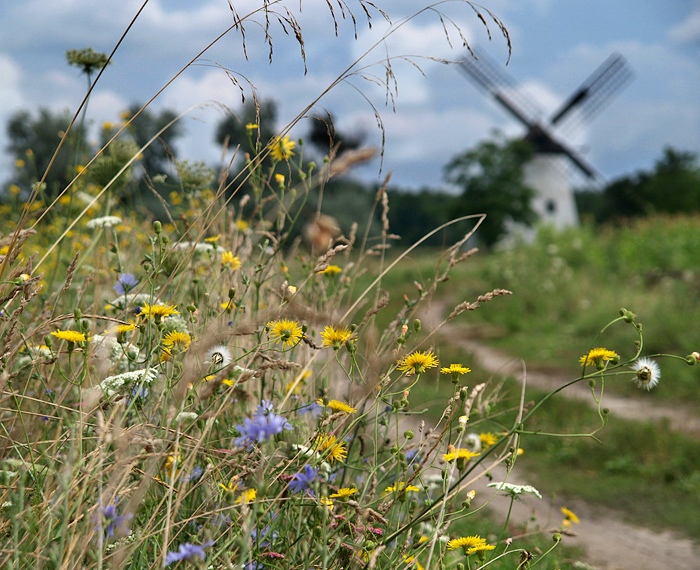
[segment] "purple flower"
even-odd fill
[[[131,404],[132,402],[137,403],[139,399],[144,400],[148,397],[149,391],[147,387],[142,385],[140,386],[136,386],[132,389],[131,393],[127,398],[127,406]]]
[[[180,478],[180,482],[189,482],[196,481],[203,473],[203,469],[199,466],[195,466],[191,473]]]
[[[214,544],[213,540],[200,545],[193,545],[189,543],[181,544],[177,552],[173,551],[167,553],[165,563],[166,561],[166,566],[177,561],[190,559],[195,556],[199,556],[202,560],[206,559],[206,555],[204,549]]]
[[[127,293],[136,286],[139,282],[132,273],[123,273],[118,276],[116,284],[113,287],[118,295],[123,295]]]
[[[274,532],[270,533],[271,528],[270,525],[266,525],[264,528],[259,531],[256,529],[251,530],[251,539],[253,543],[258,548],[264,548],[269,546],[271,542],[265,538],[269,532],[271,536],[267,537],[273,541],[278,537],[278,533]]]
[[[106,507],[100,505],[100,512],[101,518],[97,528],[104,527],[105,538],[107,537],[114,538],[115,529],[121,527],[125,521],[131,518],[132,514],[124,515],[119,515],[117,507],[119,500],[118,495],[115,499],[114,504],[107,505]]]
[[[300,472],[296,473],[293,478],[289,483],[289,488],[295,493],[307,491],[313,496],[314,494],[311,487],[316,476],[317,476],[318,470],[313,468],[307,464],[304,468],[304,473]]]
[[[311,403],[306,405],[298,409],[297,413],[298,413],[299,417],[308,413],[312,413],[315,418],[319,416],[323,407],[316,402]]]
[[[261,415],[265,415],[271,413],[275,407],[271,401],[263,399],[260,405],[256,406],[256,411],[254,412],[254,416]]]
[[[236,446],[249,446],[255,443],[261,443],[280,433],[285,430],[292,430],[293,426],[287,422],[285,418],[272,412],[273,407],[271,402],[264,400],[262,404],[258,406],[252,418],[245,418],[243,424],[239,424],[235,426],[241,435],[235,441]]]

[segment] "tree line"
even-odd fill
[[[509,222],[531,225],[537,221],[530,202],[535,191],[525,184],[523,169],[533,153],[527,142],[495,135],[492,139],[484,141],[452,158],[444,168],[444,181],[452,190],[440,184],[415,191],[392,187],[388,188],[390,229],[408,243],[414,243],[429,231],[453,218],[467,214],[486,213],[487,217],[480,229],[480,241],[488,247],[503,237]],[[581,218],[600,224],[659,213],[694,213],[700,211],[700,167],[697,154],[666,147],[653,167],[612,180],[602,190],[577,192],[576,197]],[[1,200],[28,198],[33,185],[43,175],[70,120],[69,114],[40,109],[35,113],[20,111],[11,117],[6,127],[9,143],[6,149],[15,161],[11,176],[3,185]],[[139,165],[128,183],[118,186],[118,198],[130,204],[141,205],[158,217],[158,204],[149,197],[154,189],[165,196],[178,186],[178,175],[173,166],[178,157],[177,140],[184,135],[183,127],[176,121],[142,152]],[[240,146],[242,158],[268,145],[277,132],[277,107],[273,100],[247,101],[235,114],[226,115],[216,126],[213,140],[229,150]],[[118,139],[88,172],[88,179],[97,184],[105,184],[119,169],[123,157],[140,148],[178,115],[172,110],[151,111],[134,103],[119,116],[123,122],[137,115]],[[348,231],[351,224],[366,217],[375,200],[377,185],[362,183],[347,175],[329,181],[324,187],[323,212],[337,218],[342,229]],[[365,133],[339,131],[331,114],[310,117],[304,138],[304,163],[323,161],[332,147],[337,154],[362,147]],[[46,199],[54,197],[74,178],[77,169],[96,151],[88,142],[86,124],[77,122],[46,178],[44,191]],[[428,244],[437,246],[455,240],[464,228],[452,228],[433,237]],[[98,144],[103,145],[117,132],[117,124],[105,123],[100,127]],[[318,196],[313,191],[304,207],[311,213],[316,211]],[[241,157],[229,176],[234,176],[244,165]],[[299,174],[291,170],[287,173],[293,183]]]

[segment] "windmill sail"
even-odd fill
[[[577,90],[562,104],[549,121],[544,120],[544,114],[539,105],[520,91],[515,81],[485,53],[476,50],[473,57],[468,54],[458,67],[482,89],[489,93],[504,109],[527,129],[524,139],[531,144],[535,152],[535,158],[527,165],[525,174],[528,184],[537,191],[533,201],[533,208],[539,213],[541,220],[559,227],[578,224],[578,217],[572,188],[564,166],[566,161],[589,179],[599,181],[604,178],[577,152],[560,138],[564,130],[569,130],[599,113],[617,92],[632,79],[633,74],[625,59],[620,54],[613,54],[587,78]],[[553,128],[557,127],[556,135]]]
[[[612,54],[603,64],[591,74],[551,118],[551,124],[556,125],[563,121],[566,125],[565,129],[570,130],[584,121],[591,121],[617,93],[628,83],[632,80],[634,73],[624,57],[619,54]],[[577,113],[571,113],[577,109]]]

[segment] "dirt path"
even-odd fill
[[[526,364],[521,360],[510,356],[499,350],[489,347],[478,341],[472,340],[462,333],[455,331],[449,325],[437,336],[466,350],[473,355],[475,360],[481,368],[495,374],[504,375],[511,375],[521,381],[525,378],[528,386],[548,391],[555,389],[571,379],[563,374],[558,375],[539,371],[528,370]],[[700,411],[695,407],[677,404],[671,406],[648,399],[620,397],[606,392],[603,399],[603,406],[609,408],[611,415],[623,418],[656,422],[667,421],[672,429],[686,434],[696,439],[700,439]],[[589,405],[594,405],[590,389],[586,383],[581,382],[567,388],[563,394],[566,398],[583,401]]]
[[[565,506],[579,515],[581,523],[574,528],[575,536],[565,536],[563,542],[585,548],[587,562],[605,570],[655,570],[669,568],[676,570],[697,570],[700,566],[700,545],[669,531],[655,531],[626,523],[616,510],[591,505],[579,500],[570,500],[564,504],[558,499],[552,506],[548,500],[529,496],[525,501],[514,504],[511,520],[514,525],[532,524],[531,517],[536,517],[537,524],[544,528],[561,524],[560,507]],[[524,363],[468,337],[448,323],[439,333],[439,338],[471,353],[480,367],[495,374],[507,374],[526,381],[529,386],[550,390],[560,386],[569,379],[563,376],[528,371]],[[668,421],[672,428],[700,439],[700,413],[690,407],[661,405],[647,400],[623,398],[606,394],[603,402],[613,416],[651,421]],[[594,404],[588,385],[574,385],[563,392],[563,396]],[[436,302],[420,316],[427,326],[435,326],[442,321],[443,308]],[[506,497],[497,496],[488,506],[504,521],[511,501]],[[477,491],[477,501],[485,501],[493,496],[493,489],[485,487],[489,481],[482,477],[473,488]],[[520,467],[509,477],[509,482],[516,484],[528,484],[527,475]],[[491,471],[495,481],[503,480],[504,474],[497,469]]]

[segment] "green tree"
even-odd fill
[[[598,209],[597,221],[604,222],[612,219],[644,216],[656,213],[679,213],[700,212],[700,168],[697,154],[668,147],[664,149],[662,157],[656,162],[652,171],[642,171],[613,180],[604,190],[602,196],[603,207]]]
[[[159,174],[167,173],[169,162],[178,156],[173,143],[184,133],[180,122],[176,122],[168,128],[152,143],[143,151],[141,164],[146,173],[152,177]],[[140,112],[129,125],[128,130],[129,137],[141,148],[155,135],[178,116],[176,112],[166,109],[159,112],[152,111],[147,108]],[[141,109],[142,105],[134,102],[121,116],[125,121],[134,116]]]
[[[479,238],[486,246],[491,246],[504,236],[507,230],[507,223],[512,222],[530,225],[536,221],[536,214],[530,204],[535,191],[526,185],[524,179],[524,167],[532,155],[532,147],[523,140],[507,140],[501,137],[497,140],[486,141],[481,143],[475,148],[455,157],[446,167],[446,180],[462,189],[462,194],[456,201],[451,211],[452,217],[482,213],[488,215],[479,229]]]
[[[15,171],[9,184],[16,184],[28,195],[31,185],[42,178],[60,142],[70,123],[72,117],[69,112],[55,113],[42,107],[36,116],[26,110],[20,110],[11,117],[7,125],[8,144],[7,149],[15,161]],[[66,140],[58,154],[46,178],[46,194],[48,198],[55,197],[76,175],[75,167],[84,161],[85,156],[76,156],[80,152],[84,152],[87,148],[85,132],[76,122],[72,128]]]
[[[217,126],[215,134],[215,141],[222,146],[226,144],[229,149],[235,149],[240,146],[239,154],[247,153],[255,154],[263,148],[277,133],[277,106],[273,100],[250,100],[245,103],[240,111],[236,114],[227,115]],[[266,164],[272,159],[268,156]],[[248,127],[256,124],[254,128]]]
[[[331,148],[337,146],[339,153],[360,148],[365,138],[364,133],[349,133],[340,131],[336,128],[333,117],[330,113],[326,113],[325,116],[315,116],[311,118],[311,124],[308,136],[308,139],[312,146],[323,156],[328,154]]]

